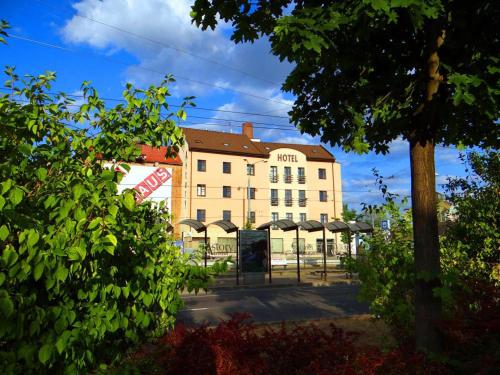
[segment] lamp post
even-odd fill
[[[251,207],[251,181],[250,176],[251,176],[248,172],[248,165],[249,165],[253,166],[254,172],[255,175],[255,165],[262,162],[263,163],[267,163],[267,160],[260,160],[254,163],[250,163],[248,159],[244,158],[243,160],[246,162],[247,166],[247,173],[248,177],[247,186],[247,198],[248,202],[247,209],[247,221],[251,220],[250,219]]]

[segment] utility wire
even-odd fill
[[[234,71],[236,72],[261,81],[275,85],[280,86],[280,84],[264,78],[262,78],[235,67],[222,63],[219,61],[202,56],[176,46],[172,44],[168,44],[134,32],[107,23],[90,17],[75,13],[74,16],[105,26],[112,29],[135,37],[161,46],[196,58]],[[56,8],[40,0],[37,0],[39,3],[51,8],[61,15],[63,14],[56,9]]]
[[[290,106],[290,104],[275,99],[269,98],[243,91],[211,83],[177,75],[174,78],[212,87],[238,94],[251,97],[258,99],[277,103]],[[89,56],[78,51],[57,45],[35,39],[29,38],[14,34],[9,34],[9,37],[39,45],[44,47],[57,49],[66,52],[83,55],[88,58]],[[110,61],[114,63],[130,67],[129,63],[107,56],[99,54],[96,57]],[[135,68],[155,73],[160,75],[165,76],[165,73],[157,70],[137,65]]]

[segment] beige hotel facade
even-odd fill
[[[241,229],[249,221],[253,228],[272,220],[289,219],[296,222],[310,220],[326,222],[341,218],[342,212],[341,167],[332,154],[320,145],[287,144],[266,142],[254,138],[253,125],[249,122],[242,124],[241,134],[184,128],[186,144],[180,155],[182,162],[182,176],[178,180],[181,185],[177,192],[180,203],[174,223],[184,219],[196,219],[207,225],[221,219],[229,220]],[[208,226],[210,251],[214,256],[235,253],[236,249],[235,235],[226,233],[216,225]],[[294,256],[296,247],[295,232],[285,232],[274,228],[271,232],[271,249],[274,258]],[[322,250],[322,232],[309,233],[301,229],[299,236],[299,248],[301,252],[310,255],[319,255]],[[203,233],[197,233],[187,226],[183,225],[174,230],[184,239],[184,247],[197,249],[204,240]],[[327,232],[327,255],[332,256],[344,251],[340,244],[340,235]]]

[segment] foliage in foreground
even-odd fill
[[[486,151],[481,154],[469,153],[470,174],[465,178],[452,179],[447,186],[449,199],[455,210],[453,220],[448,223],[448,230],[441,239],[441,266],[442,270],[441,285],[434,287],[434,293],[442,299],[445,310],[444,318],[438,323],[449,360],[457,371],[466,371],[479,364],[500,370],[500,353],[496,348],[500,347],[500,296],[499,292],[500,238],[498,227],[500,217],[499,180],[500,163],[498,151]],[[415,321],[414,292],[415,280],[411,220],[409,213],[402,214],[392,198],[387,196],[387,202],[381,209],[389,213],[392,218],[391,234],[378,231],[367,241],[369,248],[362,257],[348,264],[350,272],[359,272],[359,277],[362,282],[360,297],[368,302],[373,313],[381,318],[392,328],[396,338],[405,342],[411,337]]]
[[[409,350],[399,349],[383,352],[374,347],[358,346],[353,343],[354,335],[346,333],[332,324],[329,330],[321,329],[313,325],[300,326],[288,331],[283,325],[279,330],[267,326],[263,331],[256,328],[248,319],[248,315],[236,314],[229,321],[221,322],[214,328],[205,327],[191,328],[179,325],[171,332],[166,335],[154,346],[136,353],[129,362],[128,368],[130,373],[175,375],[180,374],[256,375],[311,374],[370,374],[446,373],[442,366],[427,361],[424,356]],[[126,370],[122,368],[118,373],[122,373]]]
[[[133,190],[117,196],[117,184],[123,175],[103,166],[99,158],[106,160],[133,161],[140,153],[137,142],[155,146],[168,145],[174,152],[182,143],[183,137],[173,118],[185,118],[183,109],[164,118],[160,110],[170,110],[164,99],[168,96],[168,79],[159,87],[137,90],[128,85],[124,93],[124,103],[108,110],[94,88],[83,85],[84,103],[78,107],[64,94],[51,95],[50,91],[55,75],[51,73],[25,79],[22,88],[16,88],[19,78],[12,69],[7,69],[10,79],[6,84],[13,94],[0,96],[0,284],[0,363],[7,374],[11,373],[86,372],[97,364],[111,361],[140,340],[152,334],[160,334],[174,323],[175,315],[182,303],[179,292],[183,287],[196,288],[203,286],[212,271],[190,266],[187,258],[180,254],[165,229],[169,214],[164,208],[156,209],[149,203],[136,205]]]

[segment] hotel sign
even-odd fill
[[[298,162],[297,155],[289,154],[278,154],[277,157],[277,161],[284,162]]]

